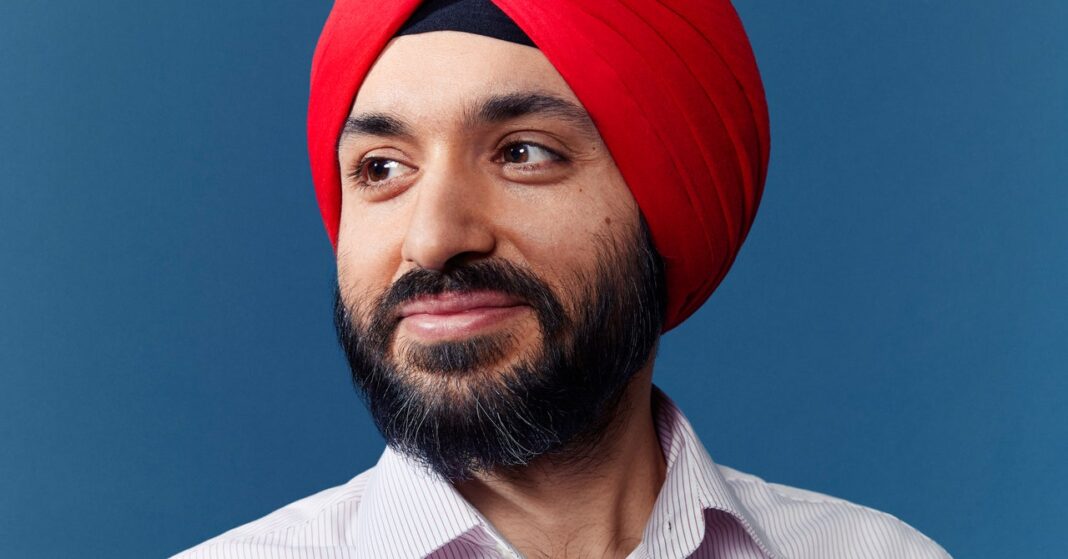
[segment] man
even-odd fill
[[[377,465],[344,485],[323,491],[193,548],[180,557],[947,557],[940,547],[894,517],[826,496],[773,484],[713,463],[682,414],[651,382],[658,336],[694,312],[723,278],[753,220],[768,163],[768,122],[759,76],[741,25],[727,0],[538,1],[480,0],[378,3],[338,0],[325,27],[313,64],[308,133],[313,172],[326,227],[338,253],[337,327],[356,382],[389,445]]]

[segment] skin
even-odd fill
[[[639,209],[611,156],[571,89],[538,49],[457,31],[401,36],[390,43],[370,71],[356,97],[338,152],[342,183],[342,208],[338,244],[338,279],[343,298],[359,320],[367,318],[365,305],[406,272],[417,267],[441,270],[458,263],[485,258],[506,259],[530,269],[558,294],[571,313],[577,304],[576,277],[594,270],[591,245],[598,236],[619,236],[638,227]],[[483,473],[455,487],[519,551],[529,557],[624,557],[638,544],[664,478],[665,466],[651,414],[651,359],[630,384],[617,418],[627,436],[608,437],[600,446],[594,468],[539,459],[516,474]],[[535,315],[522,304],[505,312],[474,307],[466,316],[434,315],[401,319],[394,344],[424,343],[507,329],[512,346],[503,361],[534,351],[541,342]],[[579,111],[537,110],[478,118],[486,98],[529,99],[531,94],[568,103]]]

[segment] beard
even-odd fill
[[[646,222],[641,218],[639,228],[622,239],[600,237],[595,241],[592,271],[575,274],[567,291],[569,306],[548,285],[529,270],[502,259],[484,258],[439,270],[415,269],[406,273],[372,303],[363,325],[360,311],[347,305],[339,289],[335,301],[335,327],[352,371],[353,380],[387,444],[453,482],[471,478],[476,473],[515,471],[542,456],[577,465],[596,459],[596,449],[618,422],[623,398],[633,376],[647,363],[656,347],[667,309],[663,262],[654,248]],[[534,310],[540,339],[533,350],[519,350],[520,333],[512,327],[466,339],[428,344],[396,340],[398,307],[421,296],[485,290],[502,292],[516,298]]]

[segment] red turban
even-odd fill
[[[655,245],[666,263],[668,305],[665,332],[682,322],[703,303],[725,276],[753,221],[763,188],[769,155],[769,126],[766,102],[756,62],[743,27],[729,0],[493,0],[533,41],[562,76],[590,114],[649,225]],[[341,200],[337,139],[364,77],[384,47],[419,4],[419,0],[336,0],[319,40],[312,65],[308,119],[309,152],[316,193],[328,235],[336,249]]]

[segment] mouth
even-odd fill
[[[400,320],[400,326],[408,334],[423,341],[430,342],[453,340],[473,336],[493,329],[525,312],[529,307],[516,297],[496,291],[472,291],[474,292],[448,293],[421,297],[403,305],[398,309],[397,316]]]

